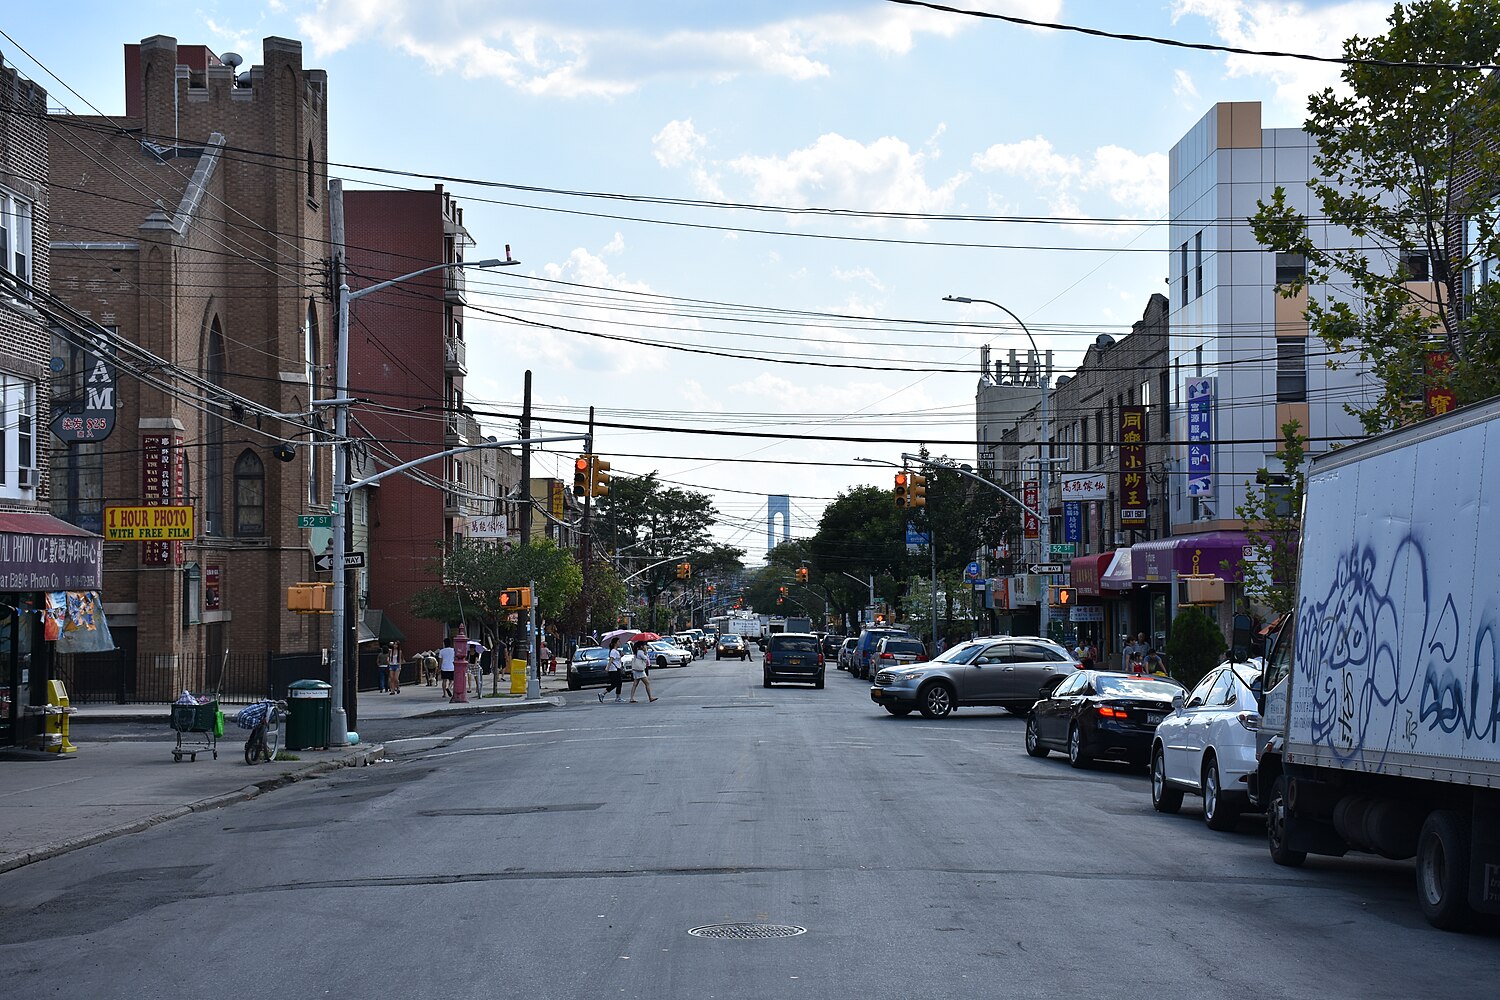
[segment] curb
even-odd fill
[[[557,707],[563,707],[564,703],[561,697],[553,695],[530,700],[511,702],[499,702],[490,705],[476,704],[459,707],[434,710],[423,714],[402,717],[410,719],[430,719],[454,716],[467,716],[485,714],[496,714],[518,711],[534,711]]]
[[[140,832],[181,817],[249,800],[262,794],[290,784],[336,771],[346,767],[366,766],[385,755],[384,745],[373,745],[367,749],[348,754],[339,758],[319,762],[301,770],[285,773],[274,778],[173,808],[124,824],[78,837],[52,843],[23,853],[0,857],[0,874],[43,861],[115,838]]]

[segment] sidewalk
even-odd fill
[[[348,767],[364,766],[385,756],[382,745],[366,743],[341,749],[294,751],[298,760],[246,766],[242,753],[245,734],[229,721],[216,758],[200,750],[195,761],[173,762],[171,751],[177,736],[170,728],[167,705],[81,705],[70,722],[71,740],[80,749],[62,758],[49,754],[20,752],[0,753],[0,873],[197,812],[241,802],[284,785]],[[544,676],[541,699],[470,697],[468,704],[450,704],[437,687],[406,686],[398,696],[361,691],[358,704],[361,720],[416,719],[546,709],[563,704],[557,692],[566,690],[566,676],[562,673]],[[91,740],[90,722],[137,722],[161,720],[162,740]],[[230,720],[238,707],[229,705],[225,714]]]

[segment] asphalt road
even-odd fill
[[[571,694],[563,710],[467,722],[442,734],[391,735],[396,761],[292,787],[0,876],[0,981],[7,996],[212,997],[231,991],[271,997],[595,998],[1318,997],[1491,996],[1500,944],[1496,931],[1460,936],[1429,929],[1414,906],[1409,866],[1370,860],[1312,860],[1300,872],[1271,865],[1255,818],[1230,835],[1208,832],[1191,800],[1179,817],[1154,815],[1144,774],[1109,766],[1085,772],[1023,754],[1021,720],[1000,712],[964,711],[942,722],[888,717],[869,702],[866,685],[834,671],[826,689],[760,686],[757,663],[704,661],[657,675],[658,703],[598,705],[592,690]],[[713,924],[788,925],[806,932],[779,939],[695,938],[688,930]]]

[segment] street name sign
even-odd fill
[[[323,514],[302,514],[298,516],[298,527],[302,529],[315,528],[326,528],[331,527],[331,515]]]

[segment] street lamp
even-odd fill
[[[1042,456],[1039,466],[1040,490],[1040,562],[1050,561],[1050,499],[1051,449],[1049,416],[1050,376],[1043,368],[1043,358],[1031,333],[1022,320],[1008,308],[992,300],[950,295],[944,297],[944,301],[965,304],[984,303],[1001,310],[1017,323],[1025,334],[1036,357],[1041,380],[1041,424],[1042,448],[1038,450]],[[1039,618],[1041,635],[1049,638],[1050,614],[1048,599],[1044,596],[1040,602]]]
[[[460,262],[448,262],[430,266],[354,291],[349,288],[346,272],[342,270],[338,292],[335,397],[319,403],[334,407],[333,480],[333,501],[329,525],[332,533],[331,569],[333,574],[332,601],[332,630],[330,654],[331,707],[330,746],[342,747],[348,743],[348,728],[343,693],[346,640],[346,519],[350,490],[347,465],[347,432],[348,408],[353,401],[348,394],[349,344],[349,307],[352,302],[389,287],[429,273],[469,266],[488,268],[519,265],[519,261],[510,258],[507,247],[507,259],[487,259],[471,265]]]

